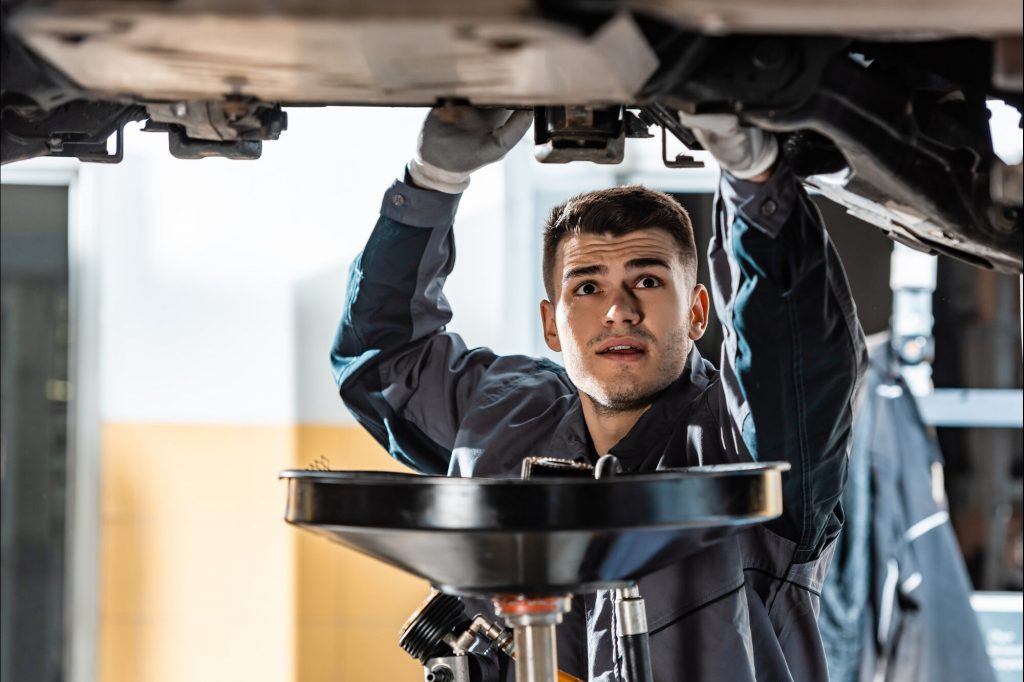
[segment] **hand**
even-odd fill
[[[486,165],[502,159],[527,131],[533,119],[533,112],[529,110],[483,109],[465,106],[433,108],[427,115],[420,133],[416,154],[408,166],[409,175],[417,186],[449,193],[460,193],[468,187],[471,173]]]
[[[742,125],[737,116],[730,114],[690,114],[679,112],[680,122],[693,131],[694,135],[701,143],[716,159],[721,167],[736,178],[757,181],[765,181],[778,156],[778,144],[774,135],[755,127]]]

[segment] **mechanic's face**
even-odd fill
[[[567,237],[560,243],[555,261],[554,301],[542,301],[541,308],[546,342],[553,351],[561,352],[570,380],[600,409],[611,411],[633,410],[649,405],[656,395],[680,376],[693,342],[702,336],[707,324],[708,298],[705,287],[692,284],[693,276],[686,271],[677,243],[667,231],[650,227],[621,236],[583,234]]]

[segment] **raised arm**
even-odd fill
[[[452,315],[442,289],[455,260],[452,226],[461,191],[469,184],[469,173],[503,156],[529,127],[529,117],[497,109],[486,112],[462,108],[455,110],[432,110],[425,122],[415,159],[409,164],[407,181],[395,182],[383,198],[380,217],[365,248],[351,266],[346,305],[331,352],[331,362],[342,399],[363,426],[398,460],[423,473],[447,474],[460,416],[478,379],[495,358],[487,349],[468,349],[459,336],[443,332]]]
[[[784,515],[768,527],[798,544],[796,562],[814,559],[841,527],[840,496],[845,483],[854,398],[867,361],[864,338],[842,265],[826,232],[820,214],[784,161],[777,158],[775,142],[759,131],[717,129],[718,135],[733,140],[721,163],[725,168],[716,199],[714,234],[709,251],[715,307],[725,331],[721,362],[724,436],[754,459],[790,462],[792,468],[783,480]],[[719,140],[705,139],[713,153]]]

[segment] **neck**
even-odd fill
[[[635,409],[618,411],[595,405],[589,396],[581,394],[582,408],[586,425],[598,456],[606,454],[630,431],[639,419],[649,408],[649,404]]]

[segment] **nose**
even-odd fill
[[[639,300],[630,287],[624,286],[616,290],[609,302],[609,306],[605,314],[604,326],[613,327],[621,325],[637,325],[643,320],[643,315]]]

